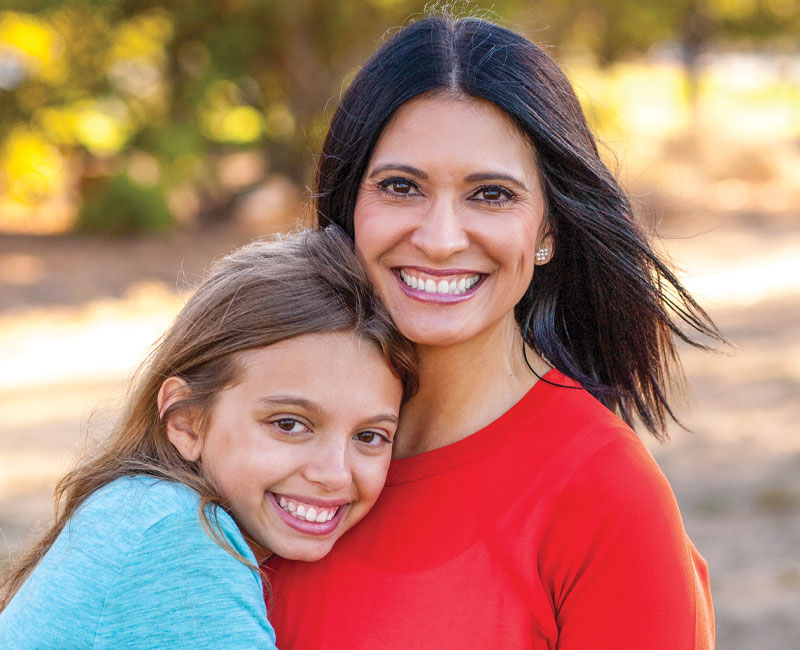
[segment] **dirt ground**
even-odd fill
[[[690,391],[680,412],[693,433],[674,427],[671,443],[650,446],[675,489],[690,536],[710,564],[718,630],[718,647],[723,650],[797,650],[800,646],[800,340],[800,219],[768,223],[730,217],[688,229],[673,231],[665,246],[734,346],[720,354],[707,354],[681,346]],[[90,433],[103,432],[124,389],[124,379],[181,304],[182,290],[194,282],[210,260],[251,237],[251,233],[232,227],[207,232],[121,241],[81,238],[0,237],[0,557],[9,558],[51,514],[51,486]]]

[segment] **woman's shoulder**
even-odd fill
[[[664,526],[666,519],[673,528],[683,528],[672,487],[647,447],[631,427],[575,382],[558,373],[549,373],[554,385],[546,386],[554,407],[543,413],[537,424],[543,474],[548,477],[548,488],[559,513],[566,511],[592,513],[590,518],[607,521],[616,520],[634,525]]]
[[[626,448],[634,450],[638,454],[649,455],[640,439],[630,426],[578,383],[554,369],[544,377],[550,381],[542,382],[535,422],[536,427],[559,432],[560,437],[579,440],[587,455],[591,454],[608,445],[613,445],[618,449]]]
[[[666,505],[672,512],[677,509],[672,491],[666,478],[648,449],[632,428],[577,383],[556,371],[552,371],[545,377],[550,381],[540,386],[539,407],[524,425],[528,431],[525,443],[531,450],[527,462],[535,467],[553,498],[579,502],[627,516],[638,507],[645,512]]]

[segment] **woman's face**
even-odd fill
[[[457,344],[506,329],[516,333],[513,308],[526,292],[534,270],[536,248],[552,245],[544,230],[545,203],[532,149],[508,117],[492,103],[481,100],[428,96],[411,100],[399,108],[378,141],[359,190],[354,215],[356,251],[401,332],[417,344],[441,346]]]

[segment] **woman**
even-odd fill
[[[420,357],[420,391],[403,408],[387,485],[372,513],[319,564],[275,561],[273,620],[281,648],[519,648],[680,650],[713,647],[713,621],[706,566],[686,536],[671,488],[628,424],[636,421],[661,438],[671,412],[665,392],[678,365],[672,335],[689,340],[674,321],[721,340],[712,322],[649,247],[616,180],[603,164],[570,83],[546,53],[520,36],[484,20],[428,17],[399,31],[378,50],[354,79],[336,111],[319,162],[315,193],[320,224],[339,223],[354,239],[360,259],[402,333],[415,343]]]

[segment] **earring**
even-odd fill
[[[547,247],[543,247],[538,249],[535,255],[535,261],[540,263],[544,263],[548,260],[550,253],[550,249]]]

